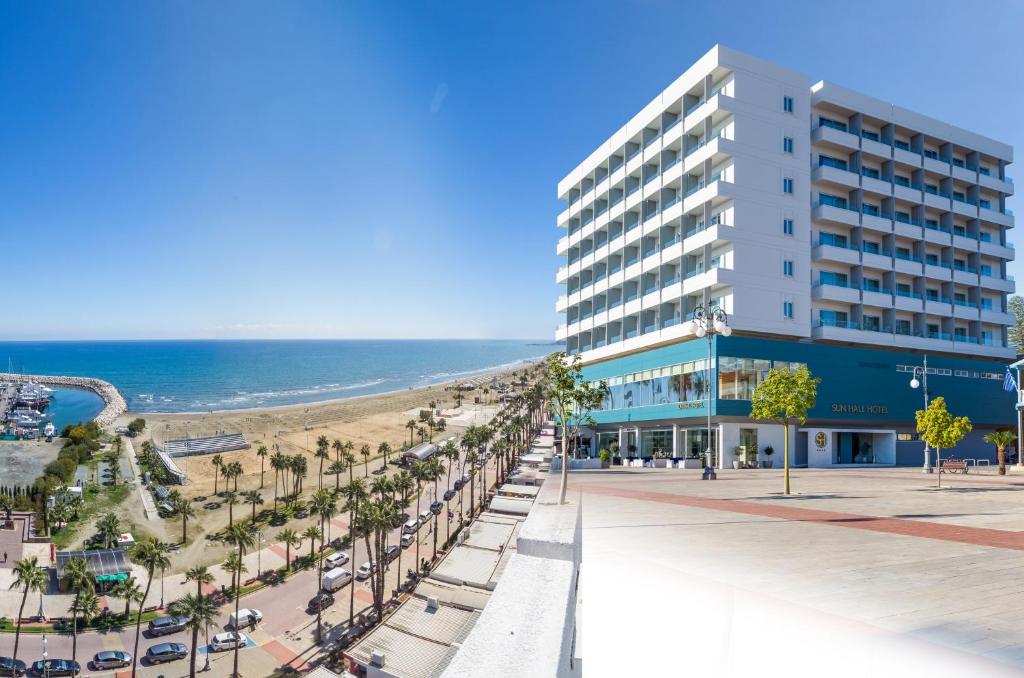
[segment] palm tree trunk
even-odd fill
[[[235,591],[235,619],[238,620],[238,616],[240,599],[241,572],[243,553],[243,548],[240,543],[238,550],[237,577]],[[238,671],[238,659],[239,647],[237,641],[234,648],[233,667],[232,677],[236,677],[240,675]]]
[[[142,601],[139,603],[139,607],[137,613],[134,649],[132,656],[132,678],[135,678],[137,670],[138,652],[141,624],[141,619],[145,603],[152,584],[153,577],[153,573],[149,572],[147,584]]]
[[[416,567],[417,577],[421,572],[420,545],[419,530],[420,526],[418,524],[415,535],[416,541],[416,561],[417,569]],[[418,521],[420,513],[420,502],[422,494],[420,490],[419,481],[417,481],[417,501],[416,516]]]
[[[350,585],[350,602],[349,629],[352,626],[354,617],[354,599],[355,581],[354,577],[355,563],[355,553],[354,553],[356,541],[355,528],[355,516],[358,510],[358,501],[357,499],[351,512],[350,510],[349,536],[351,556],[350,560],[352,564],[353,572],[353,578]]]
[[[1006,475],[1005,452],[1005,447],[997,447],[997,452],[998,474],[1001,475]]]
[[[73,637],[72,650],[72,667],[77,659],[77,634],[78,612],[79,594],[76,594],[74,601],[74,605],[72,609],[72,633]]]
[[[260,489],[264,489],[264,468],[265,458],[261,456],[261,478]]]
[[[22,619],[23,612],[29,590],[28,585],[24,589],[21,603],[19,609],[18,617],[16,621],[16,634],[13,652],[13,662],[16,662],[18,655],[18,650],[20,638],[21,619]]]
[[[190,672],[189,674],[190,678],[195,678],[196,670],[195,671],[196,663],[196,654],[198,638],[198,625],[192,629],[192,642],[190,658]]]

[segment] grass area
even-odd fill
[[[80,627],[79,632],[90,630],[119,630],[131,627],[136,623],[135,611],[131,613],[129,620],[125,620],[123,616],[119,614],[113,615],[105,619],[98,617],[92,620],[88,626]],[[22,625],[21,634],[41,634],[70,633],[70,629],[58,630],[53,623],[44,624]],[[15,621],[5,618],[0,618],[0,633],[14,633],[16,629]],[[142,616],[142,623],[144,624],[164,614],[163,612],[155,610],[144,612]]]
[[[78,514],[78,518],[72,520],[67,524],[51,534],[51,539],[57,549],[66,549],[74,540],[79,530],[86,526],[92,526],[95,516],[109,511],[124,501],[130,493],[130,487],[124,483],[113,487],[89,485],[83,494],[84,502]]]

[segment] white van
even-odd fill
[[[321,584],[324,591],[331,592],[336,591],[352,580],[352,575],[348,570],[338,567],[323,574]]]
[[[245,628],[250,626],[254,627],[262,620],[263,616],[259,610],[253,609],[243,608],[238,611],[237,615],[233,612],[230,614],[228,624],[232,628],[236,630],[241,628]]]
[[[406,534],[413,534],[418,531],[421,523],[415,519],[411,519],[404,523],[403,528],[403,532]]]

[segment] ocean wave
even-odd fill
[[[527,364],[537,359],[535,358],[526,358],[501,364],[469,370],[448,372],[439,372],[426,375],[421,375],[421,378],[433,381],[445,381],[449,379],[480,374],[493,371],[503,371]]]

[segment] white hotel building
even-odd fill
[[[698,427],[709,406],[716,422],[712,437],[718,451],[740,444],[763,459],[757,437],[774,445],[782,431],[749,424],[749,393],[772,363],[806,362],[823,381],[813,422],[829,434],[829,463],[905,463],[922,448],[913,439],[911,420],[921,394],[908,389],[909,371],[928,353],[932,395],[942,395],[983,429],[1013,420],[1012,405],[1002,413],[1001,366],[1016,355],[1007,345],[1007,295],[1015,290],[1005,266],[1015,255],[1007,236],[1015,221],[1005,204],[1014,187],[1007,175],[1013,148],[989,138],[824,81],[813,84],[804,75],[724,47],[715,46],[558,183],[558,195],[567,205],[556,221],[566,232],[556,249],[566,260],[556,279],[565,289],[556,306],[567,317],[556,333],[570,354],[580,354],[589,378],[608,380],[614,392],[598,420],[592,454],[613,438],[638,456],[685,456],[703,444]],[[716,338],[709,399],[703,387],[707,342],[695,339],[694,309],[723,308],[734,335]]]

